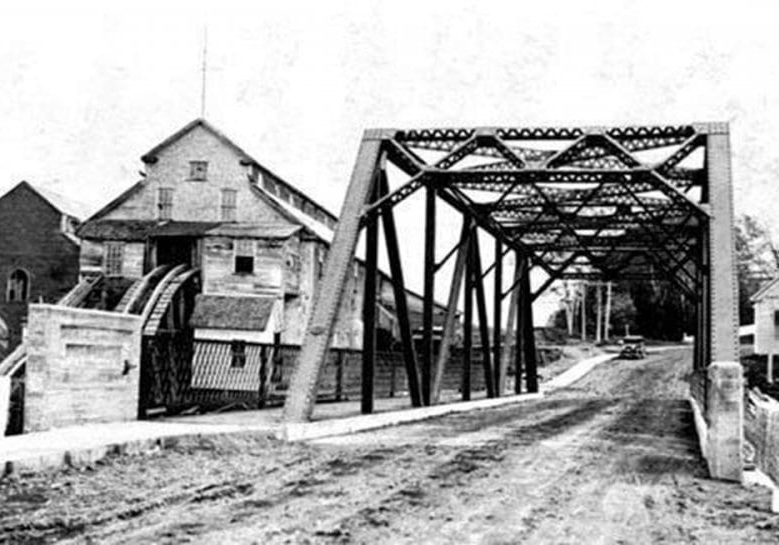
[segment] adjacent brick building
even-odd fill
[[[60,196],[22,181],[0,198],[0,282],[2,286],[0,301],[0,357],[20,343],[29,302],[55,302],[77,283],[79,271],[79,242],[74,233],[78,225],[79,206]]]

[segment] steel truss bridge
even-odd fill
[[[478,320],[489,397],[504,392],[506,369],[499,326],[489,339],[483,278],[492,271],[495,283],[493,323],[502,324],[503,301],[509,297],[509,313],[517,317],[506,342],[516,342],[516,377],[524,369],[527,391],[538,391],[531,302],[556,279],[646,280],[660,279],[672,282],[694,307],[696,316],[693,393],[705,406],[707,393],[706,369],[712,361],[738,361],[732,197],[728,126],[722,122],[673,126],[577,127],[508,127],[405,130],[376,129],[365,132],[305,336],[298,366],[292,378],[284,415],[288,422],[308,420],[312,414],[318,377],[331,340],[335,320],[361,230],[365,229],[366,271],[364,299],[363,412],[372,412],[372,380],[375,355],[376,280],[379,222],[383,226],[412,406],[435,404],[452,339],[460,290],[464,288],[464,355],[469,358],[474,311]],[[393,208],[418,191],[425,192],[423,341],[421,353],[416,353],[410,330],[398,236]],[[440,265],[453,257],[455,261],[441,347],[434,353],[433,294]],[[462,214],[461,238],[442,261],[436,262],[436,211],[441,201]],[[484,268],[476,232],[488,233],[495,240],[491,266]],[[503,290],[504,259],[509,252],[515,253],[512,289]],[[404,183],[391,191],[386,170],[390,164],[404,173]],[[545,282],[533,292],[529,280],[531,269],[543,270]],[[463,377],[463,395],[468,396],[467,377]],[[517,378],[516,392],[523,387]]]

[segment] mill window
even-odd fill
[[[167,220],[172,219],[173,197],[173,188],[160,188],[158,197],[159,217],[160,220]]]
[[[231,222],[236,221],[236,212],[237,208],[236,204],[237,200],[237,191],[232,189],[223,189],[221,197],[221,220]]]
[[[318,245],[316,248],[317,258],[317,279],[321,279],[323,275],[326,256],[326,249],[323,247]]]
[[[120,242],[110,242],[105,244],[104,268],[106,276],[121,276],[122,272],[123,255],[124,245]]]
[[[190,161],[190,180],[195,181],[207,181],[208,162],[206,161]]]
[[[237,240],[235,247],[235,274],[253,274],[254,270],[254,240]]]
[[[263,187],[270,193],[275,195],[276,193],[276,186],[274,181],[268,176],[263,175],[262,178],[263,183]]]

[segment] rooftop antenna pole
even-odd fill
[[[201,94],[201,102],[200,117],[205,118],[206,98],[207,67],[207,26],[203,26],[203,40],[202,63],[202,71]]]

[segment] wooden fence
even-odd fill
[[[259,406],[282,403],[289,385],[289,378],[297,362],[300,347],[292,345],[267,345],[246,343],[241,349],[244,356],[236,363],[234,359],[234,346],[230,342],[196,340],[192,362],[191,383],[188,399],[189,403],[200,402],[209,405],[215,403],[239,402]],[[360,399],[362,351],[347,349],[331,349],[321,373],[318,386],[318,399],[335,401]],[[376,398],[389,398],[407,394],[407,381],[402,352],[378,352],[374,377],[374,389]],[[447,366],[443,384],[444,390],[458,390],[461,383],[463,359],[461,350],[454,350]],[[472,389],[476,391],[485,389],[480,352],[473,350],[471,380]]]
[[[296,364],[300,350],[300,346],[226,342],[222,341],[182,339],[157,336],[143,339],[141,402],[139,413],[140,418],[176,413],[197,407],[202,410],[211,410],[229,406],[252,408],[282,404],[289,386],[289,379]],[[318,401],[357,400],[361,394],[361,354],[359,350],[331,349],[322,370],[318,386]],[[389,398],[407,394],[407,380],[402,354],[398,352],[378,352],[374,378],[375,398]],[[461,349],[454,349],[448,363],[442,386],[444,390],[458,391],[462,380],[463,355]],[[473,391],[485,390],[480,351],[474,350],[472,358],[471,385]]]

